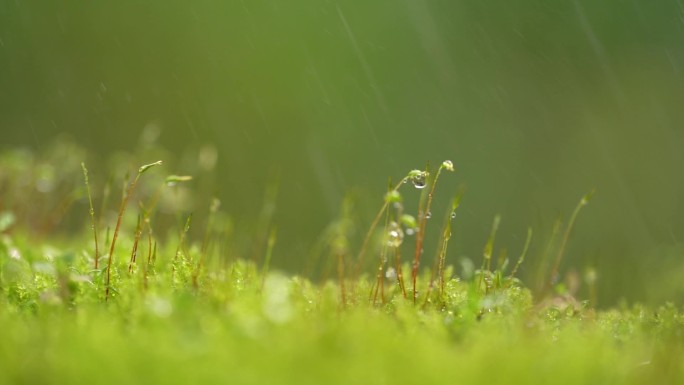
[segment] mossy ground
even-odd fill
[[[520,281],[498,270],[479,272],[464,280],[448,268],[443,293],[429,268],[422,269],[417,279],[418,294],[414,303],[409,283],[411,265],[405,261],[403,268],[409,294],[405,296],[395,278],[382,278],[385,293],[373,295],[377,281],[372,268],[356,277],[349,268],[343,278],[313,282],[307,278],[266,269],[267,262],[221,255],[222,249],[202,241],[180,240],[178,235],[161,238],[153,254],[152,237],[143,230],[136,263],[129,263],[137,233],[135,215],[126,218],[111,266],[110,296],[106,296],[106,255],[94,269],[92,237],[87,231],[52,237],[20,222],[40,223],[38,214],[14,188],[22,179],[5,166],[1,185],[6,198],[0,227],[0,383],[194,383],[287,384],[357,383],[380,384],[414,383],[657,384],[684,383],[684,312],[672,305],[651,308],[635,305],[600,311],[568,295],[535,297]],[[49,205],[45,202],[37,202],[38,208]]]

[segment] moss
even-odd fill
[[[94,233],[77,231],[61,238],[45,234],[36,242],[34,227],[5,226],[0,249],[0,383],[64,383],[82,381],[93,383],[240,383],[244,384],[395,383],[543,383],[566,384],[593,383],[643,384],[684,382],[684,312],[670,303],[654,309],[639,304],[600,311],[573,297],[571,290],[533,293],[514,274],[524,259],[531,237],[530,232],[514,270],[507,273],[505,255],[495,265],[491,263],[497,219],[485,248],[482,268],[460,278],[446,261],[446,246],[451,231],[450,219],[460,200],[460,194],[445,218],[434,269],[424,267],[414,275],[416,283],[404,286],[398,274],[415,268],[415,254],[401,259],[402,242],[393,243],[395,275],[385,274],[385,261],[370,267],[350,258],[352,222],[349,205],[345,202],[340,219],[332,223],[319,254],[337,262],[336,278],[320,280],[273,271],[268,267],[277,236],[273,226],[266,229],[264,255],[253,258],[222,254],[231,248],[219,247],[215,235],[227,233],[211,215],[198,242],[190,235],[191,217],[177,213],[181,227],[164,238],[152,231],[154,203],[146,206],[137,214],[115,216],[120,245],[106,258],[112,262],[94,269]],[[401,225],[426,231],[425,214],[431,206],[423,192],[416,221],[406,221],[400,198],[385,202],[360,248],[382,256],[388,244],[385,238],[373,245],[380,219],[397,227]],[[9,211],[26,212],[30,203],[12,190],[21,171],[0,182],[13,198]],[[156,200],[159,190],[144,189],[140,201]],[[424,190],[434,195],[434,180],[426,173]],[[98,225],[93,217],[91,196],[83,217]],[[570,230],[568,226],[557,256],[561,256]],[[136,250],[140,257],[132,262],[130,250]],[[133,195],[130,187],[121,206]],[[207,208],[217,215],[217,204]],[[396,196],[399,185],[389,189]]]

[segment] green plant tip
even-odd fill
[[[593,197],[595,190],[592,190],[584,196],[583,197],[581,200],[580,204],[583,206],[588,204],[592,197]]]
[[[160,159],[159,161],[141,166],[138,171],[138,174],[141,174],[145,172],[149,169],[151,168],[162,164],[162,162]]]
[[[442,167],[449,171],[453,172],[454,170],[453,162],[449,160],[445,160],[442,164]]]
[[[193,180],[193,176],[191,176],[170,175],[166,177],[165,182],[168,186],[173,186],[179,183],[186,182]]]
[[[408,175],[409,180],[411,181],[415,188],[420,189],[424,188],[427,184],[428,172],[419,170],[412,170]]]

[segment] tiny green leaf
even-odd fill
[[[179,183],[186,182],[193,180],[193,176],[190,176],[168,175],[165,180],[165,184],[171,186],[175,185]]]
[[[582,206],[587,205],[593,196],[595,189],[593,189],[582,198],[580,203]]]
[[[409,229],[413,229],[417,227],[417,222],[414,216],[407,214],[405,214],[401,216],[400,221],[405,227]]]
[[[160,159],[159,161],[141,166],[138,171],[138,174],[142,174],[151,168],[162,164],[162,162]]]

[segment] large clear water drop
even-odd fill
[[[426,186],[427,176],[427,172],[423,171],[419,171],[421,172],[414,172],[410,179],[415,188],[420,189],[424,188]]]

